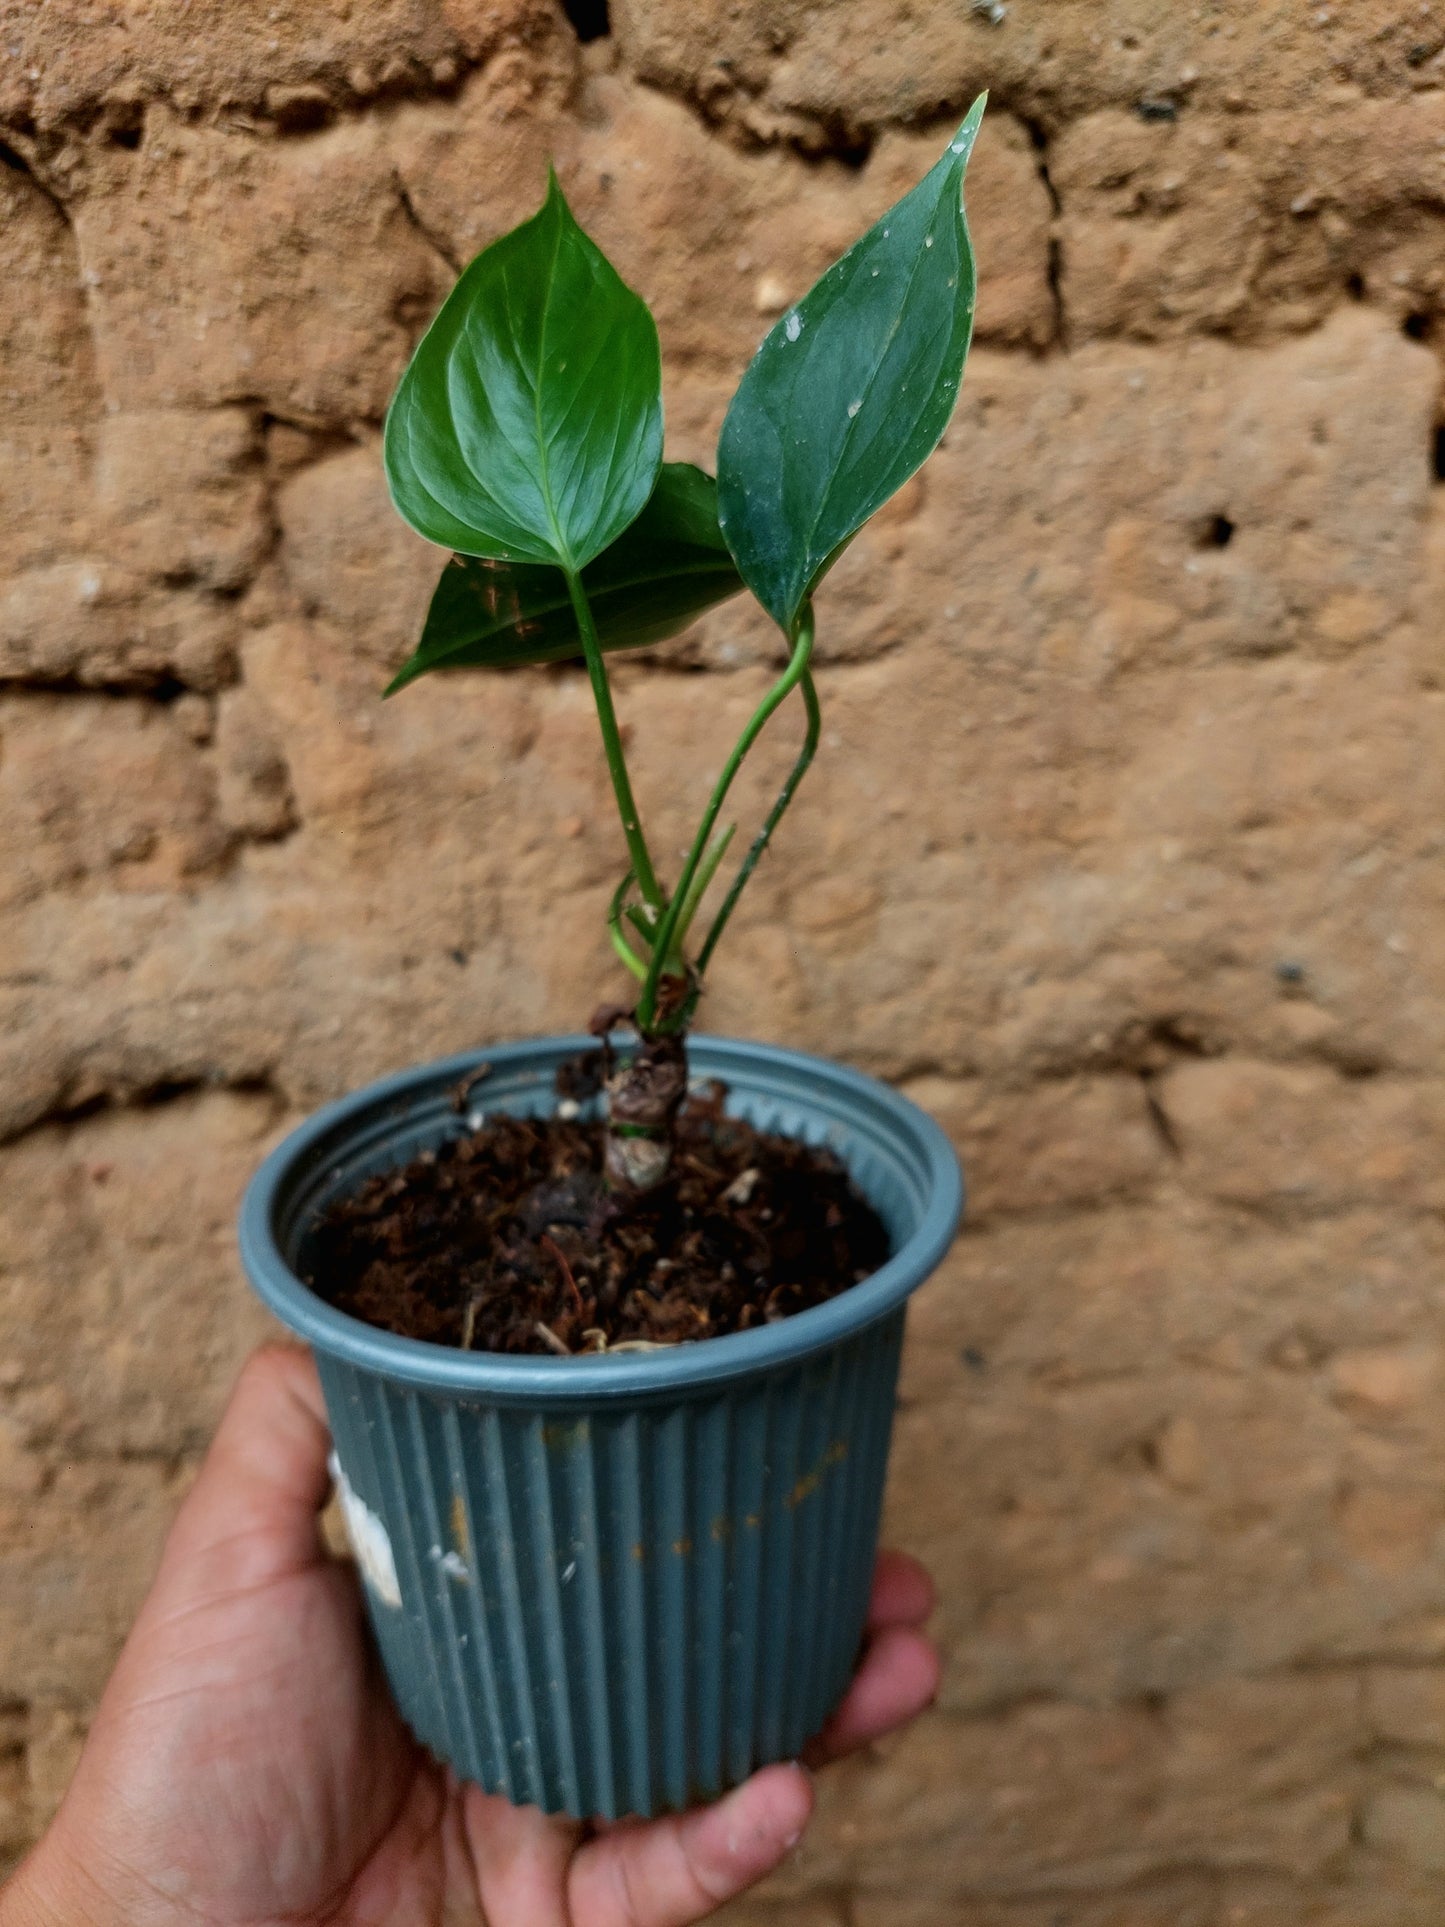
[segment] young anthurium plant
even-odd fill
[[[692,465],[665,462],[659,335],[650,312],[577,223],[553,174],[540,212],[487,248],[466,268],[412,357],[388,413],[383,457],[394,503],[414,530],[453,553],[435,591],[417,649],[390,684],[393,691],[434,670],[584,660],[589,675],[629,861],[609,911],[612,943],[640,987],[629,1019],[640,1041],[609,1081],[607,1179],[616,1192],[649,1190],[668,1172],[673,1123],[687,1088],[685,1038],[722,933],[818,747],[821,714],[812,672],[815,591],[840,552],[937,447],[957,399],[974,318],[975,268],[962,202],[963,177],[985,107],[981,97],[930,172],[827,271],[767,335],[731,401],[719,441],[716,480]],[[609,652],[659,643],[746,588],[783,631],[789,659],[727,757],[678,875],[659,873],[634,799],[605,659]],[[736,826],[723,815],[739,767],[773,714],[795,690],[804,706],[804,741],[791,771],[704,926],[699,915],[732,847]]]

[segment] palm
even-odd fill
[[[269,1350],[249,1366],[195,1488],[174,1526],[160,1573],[109,1686],[72,1788],[39,1862],[71,1853],[109,1916],[139,1923],[256,1927],[269,1921],[462,1925],[487,1919],[538,1927],[683,1927],[769,1870],[803,1829],[812,1798],[799,1767],[768,1768],[716,1807],[671,1820],[592,1831],[460,1786],[413,1743],[392,1707],[374,1660],[353,1575],[321,1551],[315,1517],[326,1490],[326,1433],[314,1368],[301,1353]],[[909,1717],[932,1695],[937,1663],[915,1625],[929,1610],[929,1582],[910,1561],[880,1565],[870,1656],[821,1750],[840,1750]]]

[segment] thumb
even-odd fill
[[[269,1583],[318,1563],[323,1558],[316,1517],[329,1492],[328,1454],[330,1443],[318,1374],[309,1352],[270,1344],[254,1353],[243,1369],[197,1478],[178,1514],[167,1542],[156,1588],[164,1591],[170,1574],[185,1573],[187,1588],[230,1592]]]
[[[619,1825],[583,1847],[573,1859],[569,1888],[570,1916],[580,1927],[689,1927],[770,1873],[797,1843],[812,1813],[813,1789],[807,1774],[795,1764],[765,1768],[715,1804],[656,1822]]]

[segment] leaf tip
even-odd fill
[[[558,210],[567,217],[574,219],[570,206],[557,174],[555,162],[549,160],[546,196],[544,202],[544,210]]]
[[[950,153],[962,157],[966,161],[970,153],[983,118],[989,97],[986,88],[976,97],[950,146]]]

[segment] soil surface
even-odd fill
[[[566,1353],[682,1342],[747,1330],[820,1304],[875,1272],[890,1254],[886,1230],[834,1155],[722,1115],[723,1090],[717,1086],[689,1099],[679,1118],[671,1173],[655,1190],[622,1201],[608,1192],[603,1180],[604,1126],[599,1120],[494,1117],[333,1205],[313,1235],[309,1282],[329,1303],[358,1318],[404,1336],[467,1348],[514,1353]]]

